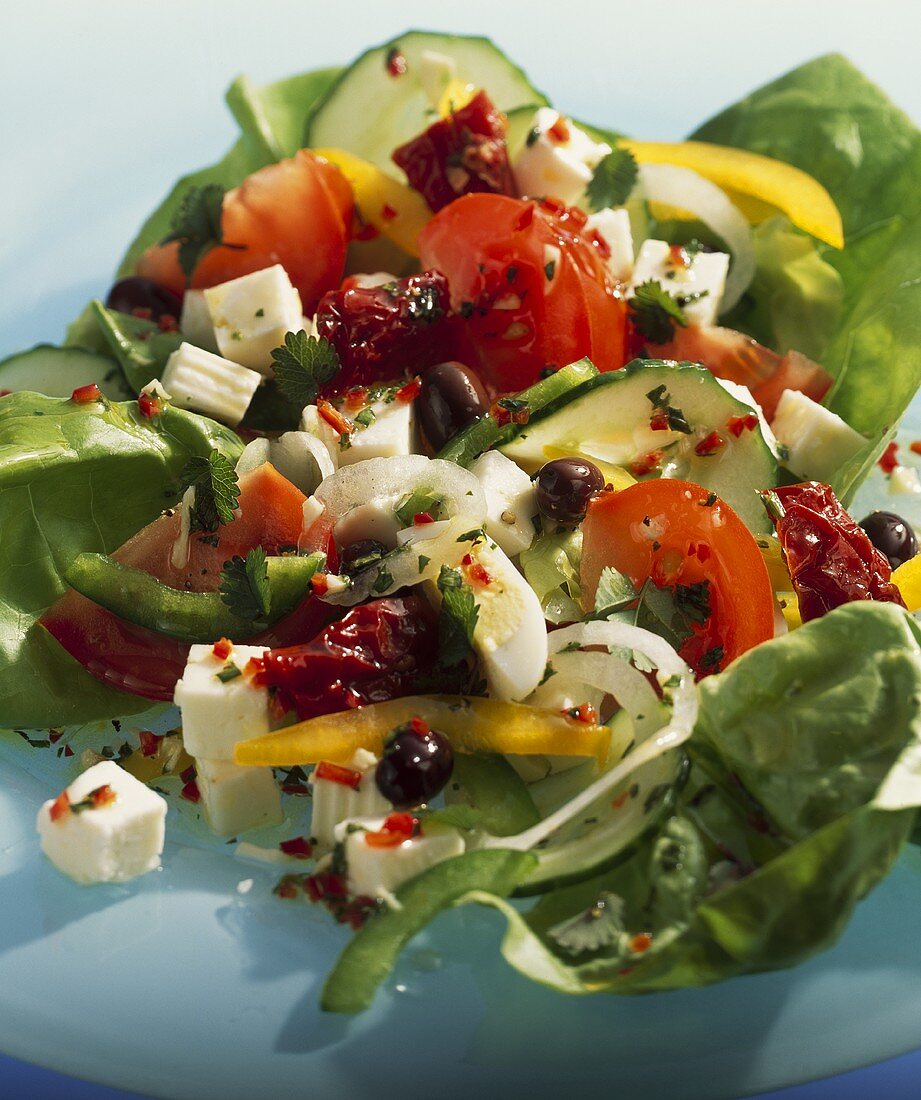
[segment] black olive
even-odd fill
[[[380,793],[396,807],[403,810],[421,806],[435,797],[446,785],[453,771],[453,749],[446,736],[436,730],[431,730],[417,719],[411,723],[398,729],[385,744],[383,755],[376,768],[376,784]]]
[[[579,522],[584,518],[590,498],[604,488],[604,478],[600,471],[593,463],[575,458],[560,458],[546,463],[539,471],[536,481],[536,495],[539,508],[551,521],[570,524]]]
[[[489,403],[483,384],[473,371],[460,362],[450,361],[437,364],[425,371],[422,378],[421,389],[415,405],[423,434],[430,448],[436,453],[463,428],[486,413]]]
[[[865,531],[874,547],[886,557],[893,569],[916,555],[918,551],[918,544],[914,531],[908,522],[896,514],[885,511],[874,511],[860,521],[860,525]]]
[[[156,322],[167,316],[178,322],[181,311],[182,303],[180,296],[147,278],[139,276],[131,276],[122,279],[115,283],[110,290],[106,299],[106,307],[121,312],[145,317]]]
[[[341,549],[339,557],[339,569],[346,574],[351,574],[357,572],[383,557],[388,552],[385,545],[376,540],[368,538],[357,540],[347,545]]]

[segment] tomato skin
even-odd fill
[[[424,268],[440,270],[449,280],[452,307],[466,318],[466,338],[472,362],[462,353],[456,356],[478,370],[492,396],[521,390],[537,380],[546,366],[562,366],[588,355],[600,371],[619,369],[625,363],[626,305],[614,293],[600,251],[584,232],[585,214],[552,201],[538,202],[479,192],[462,197],[437,213],[419,234],[420,256]]]
[[[215,247],[200,260],[189,285],[203,289],[280,263],[299,292],[305,313],[312,316],[323,293],[338,286],[344,269],[347,246],[350,238],[353,203],[351,188],[338,168],[306,150],[299,150],[295,156],[259,170],[223,196],[222,229],[224,241],[244,248]],[[178,263],[178,243],[152,245],[138,262],[137,273],[178,294],[184,293],[188,282]]]
[[[774,597],[765,562],[751,533],[731,508],[707,490],[695,484],[670,478],[637,483],[621,491],[602,493],[590,503],[583,527],[583,551],[581,577],[584,607],[592,608],[602,568],[610,565],[626,575],[639,588],[649,577],[659,588],[709,581],[711,616],[682,647],[681,654],[700,676],[718,670],[751,648],[774,637]],[[719,646],[724,656],[719,662],[703,659]]]

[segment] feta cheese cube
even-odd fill
[[[56,867],[79,883],[123,882],[159,867],[164,842],[166,801],[112,761],[104,760],[85,771],[66,788],[68,808],[53,800],[46,801],[39,810],[37,823],[42,849]],[[107,785],[115,795],[114,801],[98,805],[80,806],[95,790]]]
[[[357,749],[347,767],[360,775],[357,788],[326,778],[318,778],[315,769],[311,780],[313,790],[311,828],[311,835],[319,849],[331,850],[335,843],[335,827],[346,819],[384,815],[391,811],[392,805],[378,790],[375,780],[375,775],[378,759],[373,753],[363,749]]]
[[[689,263],[675,262],[672,247],[667,242],[649,239],[642,243],[635,264],[628,297],[632,297],[636,287],[650,280],[658,282],[669,295],[678,299],[692,295],[702,296],[682,305],[689,323],[704,326],[715,324],[724,290],[729,264],[729,255],[722,253],[698,252],[689,258]]]
[[[236,426],[244,415],[261,381],[261,374],[184,341],[169,357],[163,375],[163,385],[171,395],[174,406],[210,416],[232,427]]]
[[[634,256],[632,234],[629,216],[625,209],[605,208],[588,216],[586,225],[589,230],[594,230],[607,246],[610,254],[605,261],[608,271],[614,281],[625,283],[629,282],[633,273],[634,263]]]
[[[300,430],[310,434],[319,440],[326,450],[334,470],[339,467],[341,451],[339,445],[339,435],[328,422],[327,420],[320,416],[316,404],[311,404],[304,408],[301,415]]]
[[[515,158],[512,168],[520,195],[535,197],[552,196],[569,205],[575,205],[580,202],[599,162],[612,150],[606,143],[596,143],[580,128],[551,108],[542,106],[535,114],[529,141]]]
[[[227,660],[215,656],[211,644],[191,645],[186,666],[175,690],[174,702],[181,708],[184,746],[192,757],[232,762],[236,742],[268,734],[270,722],[267,688],[254,685],[252,674],[245,671],[250,658],[262,656],[268,647],[235,644]],[[222,679],[218,675],[231,665],[242,674]]]
[[[292,431],[283,434],[276,439],[258,438],[250,441],[244,449],[236,465],[237,474],[241,476],[267,462],[272,464],[279,473],[308,496],[314,493],[320,482],[335,471],[326,447],[310,432]]]
[[[206,289],[204,295],[211,319],[218,348],[222,356],[269,377],[273,373],[271,351],[283,344],[287,332],[301,330],[303,313],[300,297],[282,266],[278,264]]]
[[[238,766],[225,760],[196,759],[197,782],[206,818],[213,832],[221,836],[233,836],[253,828],[280,823],[283,819],[280,792],[271,768]]]
[[[425,827],[422,834],[392,847],[373,847],[367,843],[367,833],[381,830],[385,817],[366,817],[341,821],[334,830],[335,840],[343,844],[349,890],[352,894],[373,897],[381,897],[394,891],[407,881],[435,864],[462,854],[465,850],[465,844],[458,830],[444,826],[433,825]]]
[[[848,425],[843,419],[799,391],[789,389],[782,392],[772,424],[774,435],[786,448],[788,453],[784,463],[796,476],[805,479],[829,482],[842,466],[866,444],[865,438]]]
[[[509,557],[514,557],[530,546],[535,536],[534,518],[538,512],[535,487],[530,478],[517,464],[498,451],[488,451],[479,457],[469,468],[480,481],[487,501],[486,532]]]
[[[182,335],[191,343],[215,354],[219,351],[209,309],[202,290],[188,289],[184,295],[179,325]]]
[[[413,454],[418,450],[414,402],[394,399],[389,402],[383,400],[375,401],[369,406],[374,415],[373,421],[367,426],[356,425],[355,429],[349,436],[349,447],[339,450],[339,467],[349,465],[365,459]]]

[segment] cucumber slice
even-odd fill
[[[756,492],[778,484],[778,465],[759,428],[743,430],[737,438],[725,428],[729,420],[751,413],[752,409],[728,393],[707,369],[699,365],[658,360],[635,360],[623,370],[598,375],[533,416],[508,442],[499,442],[499,449],[528,472],[535,473],[549,457],[559,457],[560,450],[626,468],[654,450],[664,450],[661,476],[691,481],[715,492],[737,512],[754,534],[767,534],[773,529]],[[672,408],[680,409],[692,430],[689,435],[670,431],[652,431],[648,425],[654,408],[649,394],[664,385]],[[706,457],[695,454],[696,445],[712,431],[720,431],[725,444],[715,453]]]
[[[456,79],[485,89],[497,107],[507,112],[525,104],[546,105],[547,99],[532,86],[524,74],[488,38],[410,31],[361,55],[343,74],[316,105],[306,123],[305,144],[312,147],[341,147],[367,160],[393,175],[398,173],[390,157],[394,149],[423,131],[433,121],[432,108],[421,73],[425,51],[446,55],[456,64]],[[395,77],[389,73],[388,60],[395,52],[405,59],[407,71]]]
[[[112,359],[80,347],[59,347],[47,344],[40,344],[32,349],[15,354],[0,362],[0,390],[41,392],[47,396],[69,398],[75,388],[95,382],[103,394],[113,400],[126,400],[135,396],[127,386],[117,363]]]

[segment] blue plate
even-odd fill
[[[908,850],[886,882],[862,904],[838,947],[793,971],[735,980],[713,988],[638,998],[566,999],[524,981],[497,953],[502,922],[492,913],[470,909],[446,914],[408,950],[371,1010],[354,1021],[324,1016],[317,1011],[317,989],[347,935],[317,911],[271,897],[278,869],[242,862],[203,837],[189,812],[176,811],[162,871],[123,887],[80,888],[55,873],[40,855],[33,827],[37,807],[73,772],[73,762],[48,750],[3,744],[0,760],[0,1049],[21,1058],[100,1082],[159,1096],[340,1095],[518,1095],[614,1089],[621,1095],[729,1097],[840,1072],[921,1046],[921,958],[916,947],[921,891],[921,856]],[[181,172],[222,155],[234,132],[219,99],[230,78],[244,68],[260,80],[345,59],[420,17],[414,9],[351,0],[348,35],[321,8],[286,0],[269,4],[160,0],[156,5],[34,4],[5,26],[0,85],[5,118],[0,289],[0,352],[59,337],[65,322],[107,284],[114,260],[141,220]],[[491,33],[560,104],[576,114],[653,138],[673,138],[760,82],[814,54],[840,48],[921,119],[921,89],[912,75],[919,20],[899,4],[875,4],[872,25],[899,29],[899,36],[874,36],[862,10],[822,6],[797,5],[795,25],[780,4],[732,3],[498,5],[469,0],[454,16],[425,15],[431,26]]]

